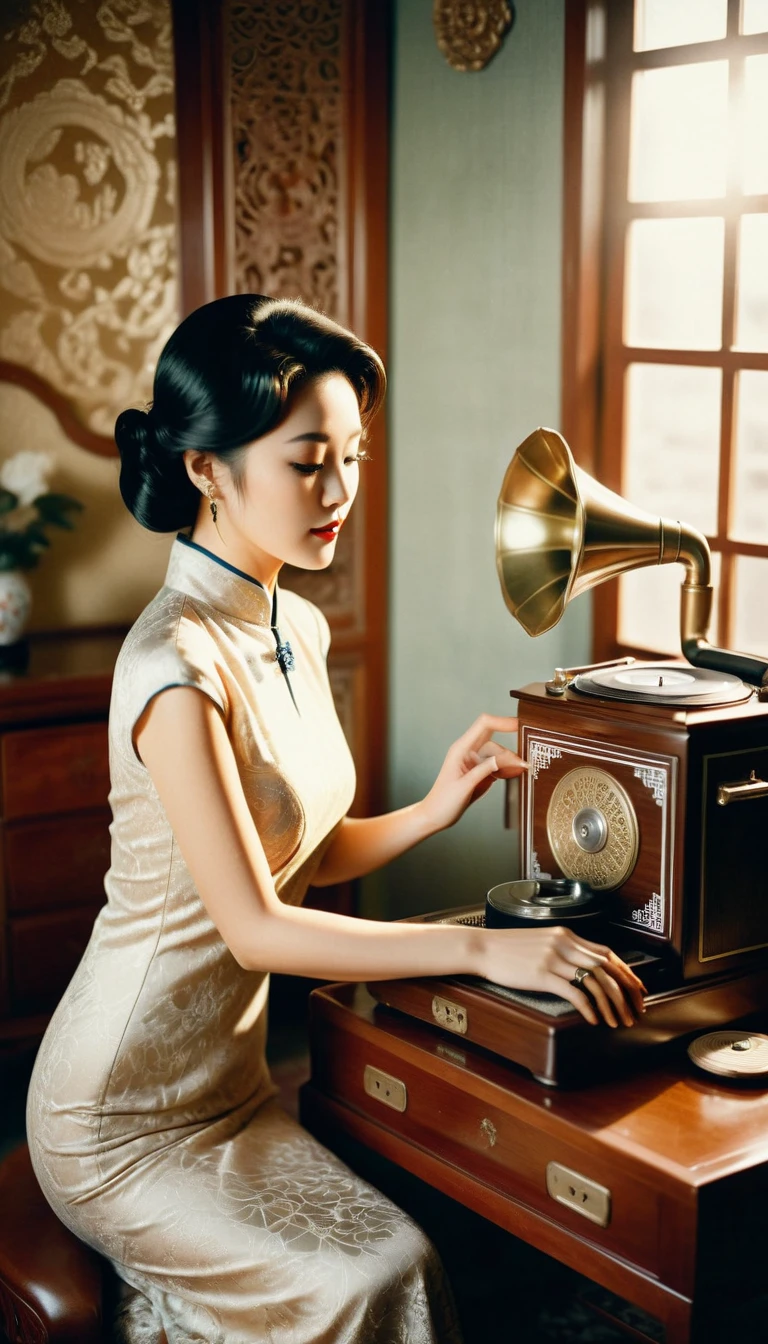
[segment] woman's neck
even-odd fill
[[[193,528],[189,539],[229,565],[234,567],[258,582],[272,595],[283,563],[251,544],[245,543],[235,535],[226,536],[226,530],[218,531],[209,514],[197,520]]]

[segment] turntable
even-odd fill
[[[478,982],[452,982],[442,991],[431,982],[390,982],[370,987],[377,998],[428,1020],[462,1013],[466,1037],[522,1063],[545,1082],[560,1082],[586,1060],[731,1022],[768,1004],[768,660],[714,647],[707,640],[712,594],[708,543],[697,531],[682,522],[650,516],[606,489],[577,467],[564,440],[553,430],[538,429],[520,446],[505,475],[497,512],[497,566],[505,605],[532,637],[553,628],[572,598],[607,579],[640,566],[680,562],[686,569],[681,595],[681,660],[639,662],[629,658],[590,667],[555,669],[551,679],[510,692],[518,699],[519,751],[530,767],[518,785],[522,877],[582,881],[608,897],[609,943],[629,959],[643,963],[641,973],[652,988],[643,1025],[615,1031],[585,1028],[569,1005],[546,1003]],[[428,918],[481,919],[483,892],[475,908]]]

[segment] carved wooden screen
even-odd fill
[[[226,292],[240,291],[303,299],[348,325],[385,356],[386,318],[388,3],[384,0],[229,0],[176,0],[174,16],[177,86],[182,312]],[[355,810],[365,813],[382,807],[385,733],[386,489],[384,421],[373,424],[368,447],[371,457],[349,525],[342,531],[332,568],[316,574],[286,570],[281,581],[315,601],[327,614],[333,633],[330,669],[335,698],[359,770]]]

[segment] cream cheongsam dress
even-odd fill
[[[147,703],[165,687],[192,685],[211,698],[225,719],[246,796],[282,901],[299,904],[354,793],[354,767],[332,702],[325,662],[329,641],[327,622],[312,604],[290,592],[280,592],[280,637],[291,644],[296,666],[287,679],[277,662],[270,597],[262,586],[179,534],[173,545],[165,585],[131,629],[116,665],[109,727],[112,823],[111,865],[105,879],[107,896],[82,961],[47,1030],[33,1072],[28,1101],[28,1134],[33,1163],[43,1191],[63,1223],[109,1258],[127,1287],[115,1334],[132,1344],[177,1344],[425,1344],[459,1339],[438,1259],[419,1229],[387,1199],[356,1177],[279,1108],[264,1057],[268,975],[242,970],[220,936],[196,891],[148,773],[134,750],[132,731]]]

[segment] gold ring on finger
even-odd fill
[[[592,974],[591,968],[586,968],[580,967],[576,969],[575,974],[571,980],[570,983],[576,987],[581,988],[584,980],[588,975]]]

